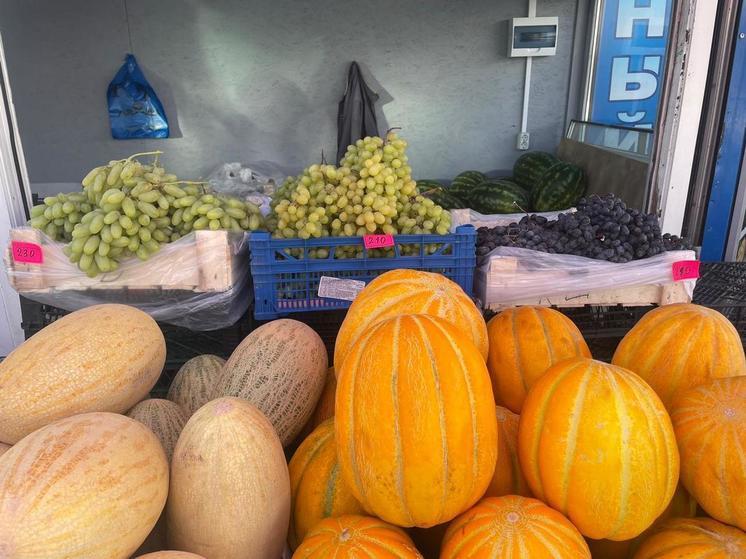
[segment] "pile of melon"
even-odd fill
[[[227,359],[205,354],[184,364],[164,399],[148,398],[165,362],[166,344],[157,324],[141,311],[121,305],[99,305],[67,315],[32,337],[0,363],[0,559],[232,559],[475,558],[642,559],[746,557],[746,356],[737,331],[720,313],[695,305],[671,305],[650,311],[621,342],[610,364],[594,360],[578,328],[560,312],[540,307],[509,308],[486,323],[480,311],[456,284],[437,274],[396,269],[373,280],[353,302],[340,329],[331,364],[321,338],[303,322],[285,319],[270,322],[253,331]]]

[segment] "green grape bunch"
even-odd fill
[[[448,234],[451,224],[451,218],[448,212],[420,194],[412,176],[406,153],[407,143],[392,130],[385,137],[366,137],[349,146],[339,165],[315,164],[308,167],[298,176],[288,178],[276,192],[271,203],[272,212],[266,223],[274,237],[307,239],[331,236],[359,236],[376,233],[391,234]],[[337,247],[335,253],[337,257],[361,257],[363,252],[360,246]],[[328,254],[325,249],[310,253],[311,257],[325,258]],[[377,256],[392,256],[393,249],[375,251]],[[404,252],[416,250],[416,247],[404,247]],[[438,248],[428,247],[430,253]]]
[[[111,161],[106,165],[94,168],[82,180],[82,191],[43,198],[43,203],[32,208],[29,225],[42,231],[54,240],[66,243],[63,249],[68,258],[90,277],[116,270],[123,260],[134,257],[145,260],[160,250],[161,245],[175,241],[195,230],[227,230],[239,232],[257,230],[264,224],[258,206],[233,197],[209,192],[204,183],[178,180],[176,175],[168,173],[158,162],[159,152],[133,154],[128,159]],[[152,163],[142,163],[137,157],[154,155]]]

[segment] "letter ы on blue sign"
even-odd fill
[[[605,0],[595,71],[591,120],[595,122],[633,127],[652,128],[656,120],[670,23],[672,0]]]

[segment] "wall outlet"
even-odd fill
[[[524,151],[529,149],[529,145],[530,135],[528,132],[520,132],[517,137],[517,149],[520,150],[524,150]]]

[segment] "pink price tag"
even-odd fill
[[[374,234],[372,235],[364,235],[363,238],[364,245],[366,249],[373,249],[380,248],[391,247],[395,245],[394,236],[389,234]]]
[[[19,241],[12,241],[11,244],[12,255],[15,262],[22,263],[39,264],[43,263],[43,252],[41,246],[35,243]]]
[[[700,262],[695,260],[690,261],[679,261],[672,264],[672,273],[674,281],[680,281],[688,279],[696,279],[700,277]]]

